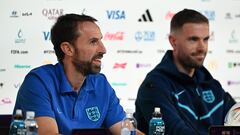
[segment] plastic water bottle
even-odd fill
[[[133,110],[129,109],[127,109],[126,112],[126,117],[122,120],[121,135],[136,135],[137,123],[136,119],[133,117]]]
[[[155,107],[152,117],[152,118],[149,123],[149,135],[164,135],[165,131],[165,126],[164,122],[162,118],[162,113],[161,115],[160,109],[159,107]]]
[[[25,135],[25,131],[26,131],[24,122],[23,117],[22,111],[21,109],[17,109],[15,115],[14,114],[14,119],[11,124],[10,127],[9,135]]]
[[[26,114],[25,124],[26,130],[26,135],[38,135],[38,126],[34,118],[35,117],[35,113],[32,111],[27,111]]]

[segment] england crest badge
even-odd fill
[[[94,122],[99,120],[100,118],[100,114],[99,110],[97,106],[93,106],[95,107],[90,107],[85,109],[86,113],[88,117],[88,119],[90,119],[91,121],[95,121]]]
[[[203,100],[208,103],[213,103],[215,99],[215,97],[212,91],[213,90],[207,90],[202,92]]]

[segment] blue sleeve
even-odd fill
[[[161,85],[158,83],[147,82],[145,81],[140,87],[137,97],[136,102],[136,110],[135,115],[134,115],[137,120],[138,124],[138,129],[147,134],[148,134],[148,124],[152,116],[152,112],[154,111],[154,107],[160,107],[163,115],[163,119],[165,123],[165,134],[168,135],[195,135],[197,134],[191,126],[181,117],[173,102],[171,94],[168,90],[171,88],[165,87],[164,88],[164,83],[161,83]],[[168,83],[163,80],[162,81],[166,83]]]
[[[47,85],[39,76],[35,74],[30,72],[25,78],[18,92],[18,93],[14,110],[19,108],[23,110],[24,114],[27,111],[34,111],[35,113],[35,117],[44,116],[55,117],[51,107],[51,101],[49,94],[48,95]]]

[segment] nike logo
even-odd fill
[[[174,95],[178,101],[180,95],[184,92],[186,91],[184,90],[180,91],[182,92],[176,93]]]

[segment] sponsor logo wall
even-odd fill
[[[2,0],[0,3],[1,30],[0,35],[1,39],[0,50],[1,61],[0,68],[0,114],[11,114],[15,103],[15,99],[19,88],[26,74],[32,69],[41,65],[50,64],[55,64],[57,61],[50,39],[50,30],[57,17],[64,14],[71,13],[85,14],[93,16],[99,20],[98,22],[101,28],[103,36],[103,41],[107,49],[107,53],[104,57],[101,72],[105,74],[120,100],[124,108],[134,108],[134,102],[137,94],[138,88],[148,72],[158,64],[166,51],[171,48],[168,39],[170,20],[175,13],[184,8],[192,8],[197,10],[204,14],[210,21],[210,29],[209,52],[204,64],[210,71],[215,78],[220,81],[225,90],[229,92],[235,99],[240,99],[240,26],[240,0],[202,0],[180,1],[176,0],[168,1],[158,1],[154,0],[146,1],[128,0],[119,1],[103,0],[99,1],[91,0],[87,1],[79,0],[42,0],[34,1],[28,0],[14,1]]]

